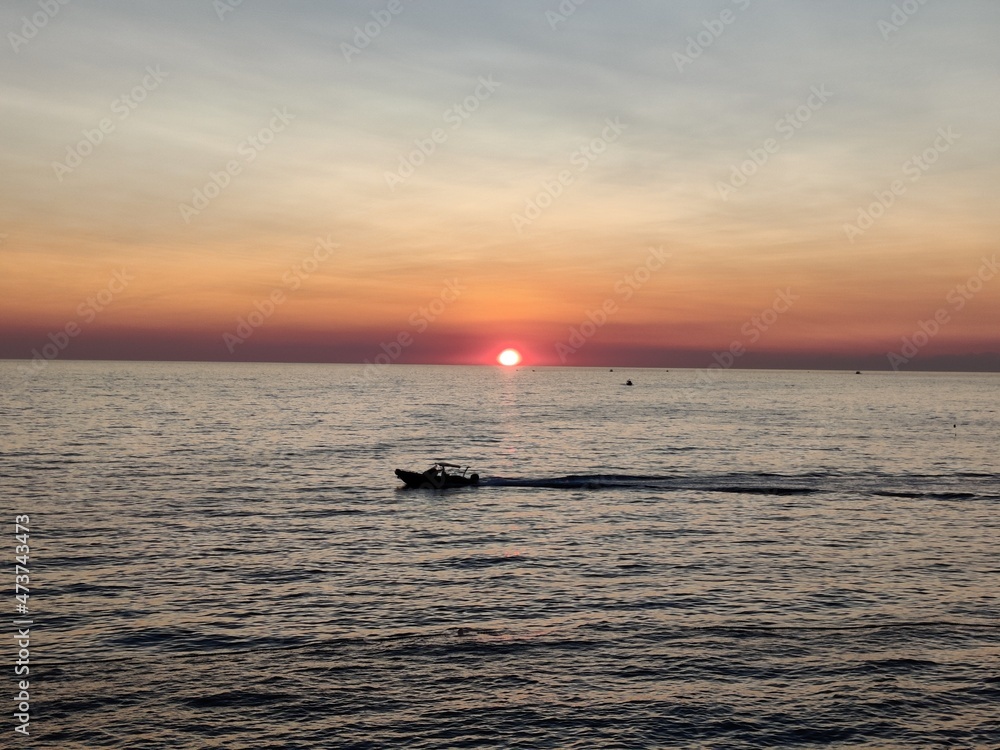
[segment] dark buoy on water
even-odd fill
[[[628,386],[633,386],[633,383],[630,379],[626,381],[625,385]]]
[[[860,375],[862,374],[861,371],[856,371],[855,375]]]

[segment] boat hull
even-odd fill
[[[448,475],[442,483],[440,476],[431,477],[423,473],[396,469],[394,474],[403,481],[407,487],[421,489],[445,489],[472,486],[478,485],[479,476],[474,474],[468,477],[456,475]]]

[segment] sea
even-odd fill
[[[30,619],[30,676],[13,676],[15,625],[5,625],[4,748],[602,748],[994,748],[1000,746],[1000,374],[574,368],[98,362],[54,361],[42,366],[0,361],[1,465],[9,619]],[[444,491],[403,489],[394,468],[424,469],[439,459],[472,466],[480,486]],[[17,515],[30,529],[30,598],[26,613],[16,614],[12,583]],[[30,736],[14,732],[18,679],[30,679]]]

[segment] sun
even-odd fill
[[[517,350],[508,348],[503,351],[498,355],[497,360],[501,365],[508,366],[513,366],[519,364],[522,358],[520,354]]]

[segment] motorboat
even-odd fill
[[[423,489],[445,489],[478,485],[480,476],[476,473],[469,473],[470,467],[463,467],[457,464],[442,462],[436,462],[428,470],[421,472],[409,471],[401,469],[395,469],[395,475],[404,482],[407,487]]]

